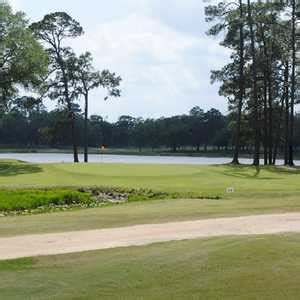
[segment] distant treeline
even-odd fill
[[[89,117],[88,141],[89,147],[99,147],[103,145],[109,148],[125,148],[150,149],[154,150],[162,148],[167,149],[172,152],[188,150],[197,152],[212,150],[225,151],[232,148],[232,141],[234,122],[234,115],[224,115],[216,109],[211,109],[206,112],[198,107],[194,107],[188,114],[179,115],[171,117],[162,117],[158,119],[145,119],[128,116],[121,116],[116,123],[109,123],[100,116],[94,115]],[[0,132],[1,144],[13,147],[50,147],[63,148],[72,146],[72,141],[69,131],[69,123],[68,112],[63,110],[48,111],[44,109],[22,109],[17,106],[1,116]],[[76,114],[76,136],[78,145],[84,145],[84,116],[80,113]],[[251,146],[252,136],[248,133],[242,137],[242,151],[247,152],[252,150]],[[300,117],[296,117],[296,134],[300,137]],[[279,143],[279,152],[283,149]]]

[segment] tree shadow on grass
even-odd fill
[[[9,162],[0,162],[0,177],[5,177],[21,175],[28,174],[38,173],[42,172],[42,168],[38,165],[30,164],[22,162],[13,162],[15,163]]]
[[[248,166],[238,165],[240,166],[226,165],[226,169],[223,173],[222,171],[223,175],[233,177],[248,179],[270,180],[279,180],[280,178],[273,177],[269,176],[260,176],[261,174],[261,170],[265,170],[269,171],[269,169],[262,168],[260,167]]]
[[[299,175],[300,173],[300,167],[297,166],[293,167],[281,166],[275,167],[276,166],[268,168],[268,171],[274,173],[280,174],[293,175]]]

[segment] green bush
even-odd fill
[[[0,193],[0,211],[4,212],[15,211],[33,210],[42,207],[59,206],[68,205],[73,205],[80,204],[89,205],[92,201],[92,200],[89,194],[77,191],[69,190],[18,190],[12,191],[6,190],[2,190]]]
[[[170,198],[168,199],[174,198],[174,195],[162,192],[154,192],[150,190],[139,190],[137,191],[133,191],[129,194],[128,199],[129,202],[139,201],[156,200],[165,199]]]

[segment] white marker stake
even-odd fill
[[[226,193],[234,193],[235,191],[236,190],[232,187],[230,187],[226,189]]]

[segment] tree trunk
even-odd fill
[[[74,163],[78,163],[79,161],[77,145],[76,141],[75,128],[75,117],[73,112],[69,113],[71,114],[71,131],[72,139],[73,149],[73,153]]]
[[[267,95],[267,81],[266,76],[267,78],[266,72],[264,72],[264,88],[263,103],[264,121],[264,132],[263,137],[264,155],[264,165],[268,165],[268,141],[269,137],[268,122],[268,114]]]
[[[68,78],[66,74],[65,66],[64,65],[63,60],[59,52],[57,50],[57,56],[59,65],[63,75],[64,93],[66,103],[71,121],[71,136],[72,140],[73,152],[74,163],[78,163],[79,161],[75,131],[75,115],[73,111],[72,110],[72,103],[70,98],[68,82]]]
[[[253,107],[254,129],[254,159],[253,163],[255,166],[259,166],[260,162],[260,136],[259,113],[259,106],[257,84],[257,72],[256,63],[255,42],[255,38],[253,26],[252,9],[251,4],[251,0],[247,0],[248,12],[248,21],[250,34],[251,46],[252,66],[252,79],[253,89],[252,93],[253,101]]]
[[[88,94],[85,94],[85,102],[84,119],[84,162],[87,163],[88,163]]]
[[[296,77],[296,24],[296,1],[292,0],[292,68],[291,89],[291,101],[290,108],[289,141],[289,155],[288,162],[289,166],[294,166],[294,111],[295,99]]]
[[[71,124],[71,136],[72,140],[73,152],[74,163],[78,163],[79,161],[77,145],[76,141],[75,126],[75,115],[73,111],[72,110],[71,102],[68,100],[67,100],[68,102],[68,108],[70,116]],[[68,96],[67,98],[68,99]]]
[[[274,149],[273,153],[272,164],[275,165],[276,165],[277,156],[278,152],[278,147],[279,149],[281,135],[283,119],[284,107],[284,103],[285,95],[283,95],[281,99],[280,111],[279,115],[279,119],[276,130],[275,137]]]
[[[71,104],[69,100],[67,100],[68,102],[68,108],[70,116],[71,122],[71,136],[72,140],[73,152],[74,163],[78,163],[79,161],[77,145],[76,141],[75,126],[75,115],[73,111],[72,110]]]
[[[239,30],[240,34],[240,39],[239,60],[239,89],[238,110],[237,123],[236,127],[235,138],[235,143],[233,159],[232,163],[235,164],[239,164],[240,144],[241,125],[242,111],[243,104],[244,90],[244,30],[243,17],[244,19],[243,5],[242,0],[239,0],[240,20],[240,26]]]
[[[272,157],[273,159],[273,102],[272,83],[272,76],[270,73],[268,76],[268,96],[269,112],[268,116],[269,126],[269,139],[268,143],[269,151],[269,164],[271,165],[273,162]],[[270,69],[272,68],[270,65]],[[271,71],[272,70],[268,71],[271,72]]]
[[[288,96],[288,92],[289,74],[289,69],[288,62],[285,66],[284,71],[284,81],[283,92],[280,103],[280,109],[279,120],[276,132],[276,136],[275,140],[273,156],[273,165],[276,165],[277,156],[278,152],[278,149],[280,145],[280,144],[282,129],[285,127],[283,126],[284,120],[285,104],[285,100]]]
[[[264,32],[263,26],[261,26],[261,35],[263,42],[264,64],[264,133],[265,131],[264,140],[264,147],[265,149],[264,154],[265,164],[273,164],[273,104],[272,81],[272,60],[273,62],[272,53],[273,53],[272,49],[272,45],[268,45]]]
[[[285,125],[284,144],[284,164],[287,165],[289,164],[289,121],[289,64],[290,63],[286,62],[285,75],[285,83],[286,81],[285,90]]]

